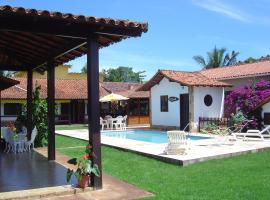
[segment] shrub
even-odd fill
[[[33,112],[33,125],[36,126],[38,134],[37,135],[35,141],[35,146],[38,147],[47,146],[48,142],[48,120],[47,115],[48,111],[47,107],[47,103],[45,99],[41,99],[40,94],[41,87],[40,85],[36,85],[33,94],[33,108],[32,106]]]
[[[261,127],[261,124],[262,120],[260,116],[260,109],[256,110],[255,109],[257,105],[265,99],[270,96],[270,82],[268,81],[263,80],[256,83],[257,84],[251,83],[251,82],[243,86],[241,86],[232,91],[229,95],[226,96],[225,101],[225,115],[229,116],[233,113],[236,113],[236,110],[240,110],[243,114],[245,116],[249,119],[254,119],[253,123],[250,124],[250,127],[255,128]]]

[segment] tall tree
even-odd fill
[[[244,63],[253,63],[257,61],[257,59],[252,57],[247,58],[245,61],[244,59]]]
[[[104,68],[99,74],[99,78],[101,81],[116,82],[142,82],[145,77],[144,73],[146,72],[144,71],[142,71],[134,72],[132,67],[127,67],[121,66],[117,68],[109,68],[108,70],[104,70]],[[86,73],[87,71],[87,70],[86,66],[82,68],[82,73]]]
[[[239,54],[239,52],[232,51],[231,53],[226,53],[226,49],[224,48],[220,48],[220,49],[215,46],[213,50],[209,52],[207,52],[207,56],[206,60],[203,56],[198,55],[193,57],[194,60],[204,68],[206,69],[222,67],[223,66],[228,66],[233,65],[237,63],[237,57]]]

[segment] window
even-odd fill
[[[149,115],[149,100],[147,99],[143,100],[142,98],[139,103],[141,104],[139,105],[140,111],[140,115],[144,115],[142,116],[146,115]]]
[[[165,96],[160,96],[160,107],[161,105],[160,109],[161,107],[161,112],[168,112],[168,95],[163,95]]]
[[[129,115],[134,115],[132,116],[137,115],[141,114],[140,113],[139,108],[139,99],[130,99],[129,102]]]
[[[211,106],[213,101],[212,96],[210,95],[206,95],[204,98],[204,102],[206,106]]]
[[[270,125],[270,113],[264,113],[264,125]]]
[[[22,110],[22,105],[18,103],[5,103],[4,106],[4,115],[17,115],[21,114]]]

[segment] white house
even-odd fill
[[[150,121],[151,127],[167,127],[183,129],[190,122],[190,129],[196,130],[198,126],[199,117],[218,117],[222,115],[223,107],[224,87],[230,87],[230,84],[215,80],[207,77],[198,72],[188,72],[164,70],[159,70],[151,79],[140,88],[140,90],[150,90]]]

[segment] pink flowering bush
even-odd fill
[[[229,116],[233,113],[235,113],[237,109],[238,110],[242,111],[245,116],[249,119],[254,119],[253,124],[252,122],[251,127],[257,128],[260,127],[261,119],[261,110],[259,109],[255,110],[256,106],[265,99],[270,96],[270,82],[265,80],[261,80],[255,84],[249,82],[249,83],[243,86],[241,86],[232,91],[229,95],[226,96],[225,101],[225,116]]]

